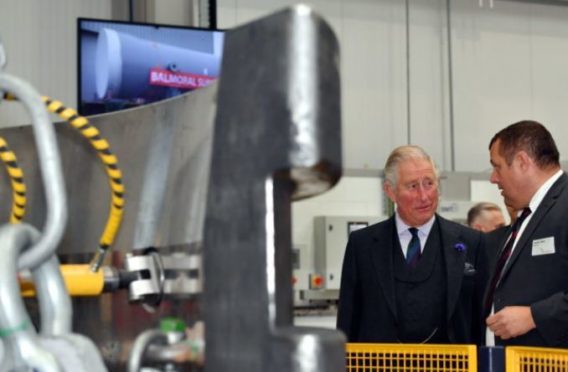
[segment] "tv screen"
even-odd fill
[[[209,85],[213,81],[219,76],[224,36],[224,31],[154,24],[133,23],[83,18],[78,18],[78,111],[85,116],[109,112],[134,107],[168,98]]]

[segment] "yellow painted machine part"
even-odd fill
[[[26,187],[24,181],[22,169],[19,167],[15,153],[10,149],[5,139],[0,136],[0,158],[4,164],[7,172],[10,178],[12,190],[12,208],[10,220],[10,223],[16,224],[21,222],[25,214],[26,202]]]
[[[568,350],[556,348],[528,347],[522,346],[508,346],[505,350],[505,370],[513,372],[524,371],[564,372],[568,370]]]
[[[99,245],[100,251],[95,255],[94,262],[102,251],[103,256],[113,244],[122,222],[124,212],[125,200],[125,190],[122,178],[122,173],[118,166],[118,158],[111,152],[109,142],[102,137],[98,129],[89,123],[88,119],[80,115],[73,109],[64,106],[62,102],[57,100],[53,100],[46,96],[41,96],[42,100],[46,105],[48,111],[56,114],[66,121],[75,129],[85,137],[96,151],[99,158],[103,163],[108,177],[111,191],[110,209],[106,224],[99,241]],[[3,98],[7,100],[16,100],[16,96],[3,91]],[[91,270],[98,271],[100,263],[99,261],[96,266],[91,266]],[[15,191],[22,191],[15,188],[13,181],[12,183]],[[18,202],[22,202],[21,198],[16,200]]]
[[[125,191],[122,178],[122,174],[118,166],[118,162],[117,157],[111,152],[109,142],[102,137],[98,129],[89,123],[88,119],[80,115],[73,109],[64,106],[62,102],[57,100],[53,100],[46,96],[42,96],[42,99],[46,105],[48,111],[56,114],[65,120],[88,140],[103,163],[108,177],[111,191],[111,197],[110,210],[106,225],[100,238],[99,245],[103,251],[106,251],[114,242],[122,221],[125,201],[124,197]]]
[[[448,372],[477,372],[477,347],[473,345],[454,345],[418,344],[384,344],[362,343],[346,343],[346,372],[373,371],[425,371]]]
[[[88,264],[74,265],[68,264],[70,265],[61,265],[60,268],[62,274],[68,291],[71,296],[98,296],[103,292],[104,282],[104,275],[103,270],[98,270],[97,272],[93,272]],[[27,278],[19,278],[20,284],[21,292],[24,297],[33,297],[36,295],[35,291],[35,287],[32,281]]]

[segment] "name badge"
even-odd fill
[[[538,256],[543,255],[554,254],[555,250],[554,237],[548,237],[540,239],[533,240],[532,245],[532,256]]]

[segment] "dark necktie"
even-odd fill
[[[418,236],[418,229],[413,227],[412,227],[407,230],[413,235],[408,245],[406,259],[407,264],[412,268],[415,268],[417,264],[421,254],[420,244],[420,240]]]
[[[494,292],[499,281],[503,270],[511,254],[512,249],[522,223],[531,212],[530,208],[526,207],[517,219],[512,226],[510,235],[501,252],[496,265],[493,277],[490,284],[485,303],[485,314],[487,315],[490,313],[494,298]]]

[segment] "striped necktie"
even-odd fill
[[[501,252],[495,268],[494,274],[491,281],[485,302],[485,315],[487,315],[491,312],[491,308],[494,300],[494,293],[497,285],[501,278],[502,272],[511,254],[513,246],[522,224],[526,217],[530,215],[531,211],[528,207],[523,209],[522,213],[513,224],[510,235]]]
[[[415,268],[421,255],[421,247],[420,240],[418,236],[418,228],[412,227],[407,230],[413,235],[408,245],[406,259],[407,264],[412,268]]]

